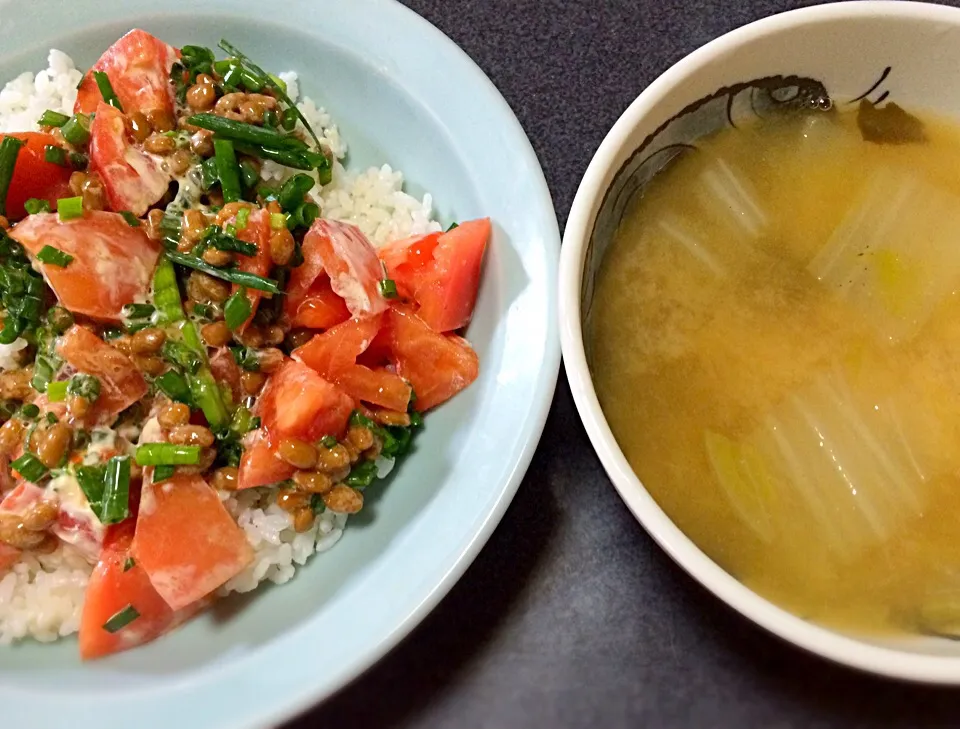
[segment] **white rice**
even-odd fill
[[[320,139],[336,158],[332,182],[312,191],[321,204],[323,216],[351,222],[359,227],[376,245],[410,235],[440,230],[439,224],[432,220],[432,197],[428,194],[419,199],[403,192],[403,174],[387,165],[357,173],[347,171],[341,163],[348,150],[329,114],[306,97],[297,104]],[[84,591],[93,567],[67,546],[49,556],[25,557],[0,579],[0,645],[27,637],[49,642],[78,631]],[[220,494],[223,503],[245,533],[256,554],[252,564],[220,589],[220,595],[251,591],[267,579],[276,584],[288,582],[311,555],[332,548],[341,537],[348,517],[328,510],[316,518],[314,526],[305,533],[296,533],[290,515],[275,505],[275,489],[254,489],[244,492]],[[0,132],[33,130],[45,109],[71,114],[81,75],[68,55],[51,49],[47,69],[36,74],[26,72],[7,84],[0,92]],[[281,182],[292,172],[267,161],[262,168],[263,177]],[[280,73],[291,99],[299,98],[297,73]],[[17,343],[0,350],[0,370],[16,355]],[[387,458],[378,464],[382,476],[394,465]]]

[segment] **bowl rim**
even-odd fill
[[[684,570],[710,592],[745,617],[776,636],[831,661],[879,675],[911,681],[940,684],[960,684],[960,657],[929,655],[875,645],[805,621],[755,593],[724,570],[679,529],[647,491],[623,455],[602,413],[586,360],[581,319],[581,290],[584,264],[595,217],[607,188],[603,182],[628,144],[631,132],[665,95],[726,52],[787,29],[829,21],[885,18],[923,20],[960,26],[960,8],[899,0],[861,0],[789,10],[739,27],[692,51],[647,86],[622,114],[599,146],[578,188],[565,228],[561,250],[559,304],[560,333],[565,372],[577,407],[590,440],[610,480],[631,512],[658,545]]]

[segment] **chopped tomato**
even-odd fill
[[[155,160],[133,144],[127,134],[124,114],[114,107],[101,102],[97,107],[96,116],[91,126],[90,157],[90,167],[100,176],[109,205],[115,212],[128,211],[139,217],[144,215],[149,208],[166,194],[171,178],[170,174],[160,169]]]
[[[271,267],[270,244],[270,212],[265,209],[259,209],[251,212],[244,228],[237,231],[236,237],[247,242],[254,243],[257,247],[257,253],[253,256],[248,256],[237,254],[239,270],[262,276],[267,276]],[[238,328],[241,333],[247,328],[253,319],[262,296],[264,292],[254,289],[246,289],[246,296],[251,304],[251,313],[247,320]],[[239,285],[234,284],[232,290],[233,294],[240,289]],[[229,222],[235,223],[237,218],[233,217]]]
[[[304,260],[302,265],[292,270],[286,292],[285,311],[291,318],[297,315],[299,307],[315,282],[324,271],[329,276],[332,290],[343,298],[350,313],[356,317],[371,316],[388,308],[388,304],[380,292],[379,285],[384,276],[382,265],[377,257],[376,250],[359,229],[351,224],[317,218],[304,238],[302,249]]]
[[[100,394],[92,407],[97,414],[116,415],[145,396],[150,388],[131,359],[115,348],[106,343],[88,329],[74,324],[63,336],[57,346],[57,352],[78,371],[95,376],[100,380]]]
[[[19,560],[21,554],[20,550],[10,546],[3,542],[0,542],[0,577]]]
[[[288,360],[278,371],[271,375],[255,406],[255,413],[261,417],[264,426],[272,437],[293,437],[312,442],[326,435],[340,436],[345,431],[349,417],[355,406],[354,400],[339,388],[323,378],[309,367],[295,360]]]
[[[145,113],[160,110],[173,114],[174,108],[174,94],[170,78],[172,66],[179,56],[179,51],[141,29],[133,29],[108,48],[83,79],[79,87],[74,112],[89,113],[96,112],[102,96],[91,72],[96,71],[105,72],[116,95],[126,113],[137,111]]]
[[[14,489],[6,495],[0,503],[0,511],[22,515],[26,514],[27,511],[44,498],[45,494],[44,489],[32,483],[25,481],[20,481]]]
[[[381,329],[382,313],[371,318],[363,319],[351,319],[315,336],[311,341],[294,351],[293,356],[308,365],[326,379],[340,386],[351,397],[405,413],[409,404],[411,388],[400,376],[382,369],[373,369],[356,363],[357,359],[372,343]]]
[[[63,306],[74,313],[83,314],[102,321],[121,321],[123,306],[146,297],[149,292],[153,271],[159,256],[158,246],[151,241],[141,227],[131,227],[120,214],[104,212],[89,212],[84,217],[62,222],[54,213],[31,215],[11,229],[11,235],[24,246]],[[36,262],[35,257],[47,244],[73,256],[74,260],[64,267]]]
[[[226,510],[215,490],[198,475],[177,476],[156,484],[144,485],[131,552],[137,563],[146,571],[152,585],[172,609],[180,610],[203,598],[247,567],[255,556],[243,532]]]
[[[243,393],[241,387],[241,371],[229,349],[225,347],[219,347],[210,357],[210,368],[217,382],[226,383],[230,388],[235,403],[239,403],[243,398]]]
[[[71,168],[48,162],[45,158],[45,146],[61,146],[52,135],[38,132],[25,132],[0,135],[0,139],[9,136],[22,140],[24,144],[19,151],[6,199],[6,217],[11,220],[18,220],[26,215],[23,203],[32,198],[46,200],[54,209],[59,198],[72,196],[69,180],[72,173]]]
[[[271,446],[264,431],[260,431],[254,437],[253,443],[245,449],[240,462],[238,477],[238,490],[278,483],[292,477],[297,469],[280,458],[275,447]]]
[[[105,656],[145,644],[170,631],[202,609],[204,602],[198,602],[176,611],[171,608],[152,585],[144,568],[131,557],[131,547],[135,532],[134,518],[109,527],[99,559],[85,591],[79,634],[80,658],[87,660]],[[115,632],[108,631],[103,626],[129,607],[136,611],[137,616],[126,625]]]
[[[484,251],[491,232],[490,219],[483,218],[463,223],[447,233],[410,238],[384,246],[379,252],[389,277],[397,283],[399,294],[418,303],[418,316],[436,331],[443,332],[456,330],[466,326],[472,315],[479,286]]]
[[[399,307],[388,312],[393,356],[398,374],[410,382],[416,394],[415,407],[418,411],[425,411],[445,401],[470,384],[477,378],[479,371],[478,357],[468,342],[460,337],[438,333],[410,310]]]
[[[305,297],[296,308],[291,321],[291,327],[303,327],[311,329],[328,329],[349,319],[351,315],[343,298],[333,291],[329,277],[325,274],[321,274],[309,289]]]

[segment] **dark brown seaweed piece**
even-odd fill
[[[857,117],[858,126],[865,141],[880,144],[898,144],[921,143],[926,141],[923,123],[894,102],[888,102],[881,108],[863,98],[859,105]]]

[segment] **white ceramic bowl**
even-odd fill
[[[627,202],[640,184],[670,155],[671,144],[687,142],[726,124],[729,115],[750,114],[756,87],[768,85],[770,77],[799,77],[775,82],[778,87],[796,85],[801,92],[822,84],[833,99],[853,99],[867,92],[874,102],[883,95],[909,108],[922,108],[960,117],[960,9],[910,2],[851,2],[803,9],[768,18],[733,31],[687,56],[652,83],[628,108],[601,144],[581,183],[568,220],[561,252],[559,311],[563,357],[572,392],[590,438],[610,478],[632,512],[666,552],[704,586],[748,618],[786,640],[835,661],[880,674],[918,681],[960,685],[960,643],[934,638],[857,639],[814,625],[781,609],[748,589],[706,556],[665,514],[631,469],[604,418],[591,379],[583,345],[581,319],[591,297],[593,275]]]

